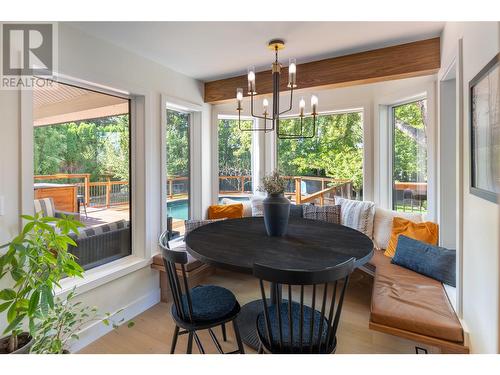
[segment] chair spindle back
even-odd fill
[[[274,353],[330,353],[336,350],[336,336],[349,277],[354,267],[354,257],[336,266],[318,271],[307,271],[283,270],[259,264],[254,264],[254,274],[259,280],[263,304],[268,350]],[[266,293],[265,282],[274,290],[271,294],[276,297],[276,301],[270,301]],[[277,332],[270,319],[271,311],[274,307],[277,318]],[[308,323],[305,315],[305,305],[313,309]],[[311,291],[310,305],[305,296],[307,290]],[[299,318],[294,320],[294,313],[298,309]],[[281,301],[281,294],[285,295],[286,300]],[[298,324],[298,337],[293,337],[297,333],[296,324]],[[294,296],[300,302],[294,302]]]

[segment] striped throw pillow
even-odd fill
[[[55,217],[55,206],[52,198],[40,198],[42,199],[38,199],[34,200],[34,205],[35,213],[41,213],[43,217]]]
[[[96,236],[101,234],[115,231],[126,228],[130,227],[130,222],[122,219],[118,221],[84,229],[79,231],[78,239],[82,239],[91,237]]]
[[[340,197],[335,197],[335,202],[341,206],[341,224],[362,232],[370,238],[372,238],[373,232],[373,227],[375,211],[375,206],[374,202],[368,201],[363,201],[351,200]]]

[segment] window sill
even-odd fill
[[[132,255],[131,255],[92,269],[85,272],[83,278],[69,278],[63,279],[60,283],[61,288],[55,292],[57,296],[60,296],[66,294],[74,288],[76,288],[77,293],[81,294],[117,279],[140,269],[148,266],[152,263],[151,259],[145,259]]]

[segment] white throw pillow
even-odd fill
[[[373,233],[373,240],[376,248],[380,250],[385,250],[387,247],[391,236],[392,230],[392,223],[394,217],[400,217],[414,222],[419,223],[423,221],[423,216],[419,213],[415,213],[399,212],[381,208],[377,207],[376,206],[375,211]]]
[[[264,215],[263,210],[263,201],[266,197],[263,195],[253,195],[251,198],[251,202],[252,216],[262,216]]]
[[[363,201],[351,200],[340,197],[335,197],[335,203],[341,206],[341,224],[357,230],[372,238],[373,232],[373,223],[375,211],[375,206],[374,202],[368,201]]]
[[[250,200],[246,201],[242,201],[236,200],[229,198],[223,198],[220,202],[224,205],[238,204],[242,204],[243,206],[243,217],[251,217],[252,215],[252,206]]]

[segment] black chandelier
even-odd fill
[[[280,112],[280,77],[282,66],[279,62],[278,57],[278,51],[284,48],[285,44],[283,40],[276,39],[269,42],[268,48],[274,51],[275,55],[275,60],[272,65],[272,114],[269,113],[269,101],[265,97],[263,100],[263,111],[262,115],[254,115],[254,98],[257,94],[255,76],[255,68],[252,66],[248,68],[248,95],[250,96],[251,116],[264,121],[264,127],[254,128],[242,128],[241,123],[241,116],[243,96],[243,88],[237,88],[236,95],[239,127],[240,131],[263,131],[266,133],[276,130],[278,139],[289,139],[312,138],[316,135],[316,123],[318,99],[315,95],[311,95],[311,104],[312,112],[309,116],[305,114],[305,101],[302,97],[299,102],[300,133],[282,133],[280,127],[280,116],[292,110],[293,101],[293,93],[296,86],[296,60],[290,57],[288,69],[289,78],[287,87],[290,94],[290,102],[289,107],[285,110]],[[304,135],[304,118],[312,115],[313,121],[313,129],[312,134]],[[271,121],[271,127],[267,126],[268,121]]]

